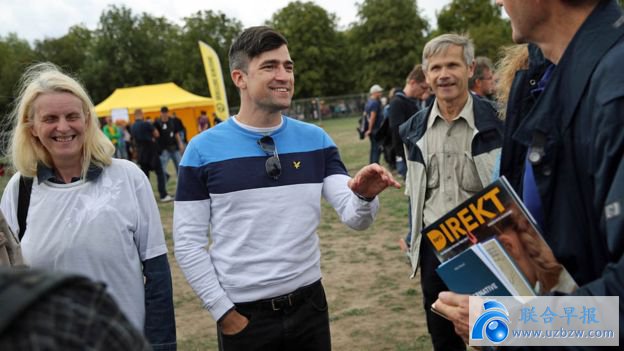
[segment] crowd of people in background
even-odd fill
[[[187,131],[186,127],[174,110],[170,116],[168,106],[163,106],[160,110],[160,114],[156,119],[145,118],[142,109],[135,109],[134,114],[134,120],[131,124],[127,119],[119,119],[115,121],[109,116],[100,119],[101,127],[104,134],[111,142],[115,148],[114,157],[136,162],[148,177],[152,170],[156,175],[157,185],[161,203],[173,201],[173,197],[169,195],[166,188],[170,178],[167,168],[170,160],[176,173],[183,153],[188,143]],[[200,133],[220,123],[221,119],[214,114],[212,118],[208,118],[206,111],[202,110],[197,118],[197,132]]]

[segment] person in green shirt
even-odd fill
[[[115,147],[115,151],[114,156],[116,158],[121,158],[120,142],[122,135],[121,131],[112,121],[111,117],[106,117],[106,124],[102,128],[103,131],[107,138],[112,142]]]

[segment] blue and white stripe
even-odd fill
[[[320,279],[320,254],[316,229],[320,221],[320,201],[323,196],[332,204],[346,224],[355,229],[363,229],[371,224],[379,202],[367,203],[355,197],[347,185],[349,178],[334,142],[322,129],[316,126],[284,117],[282,126],[270,134],[274,140],[282,167],[281,176],[276,180],[266,174],[265,163],[269,156],[256,143],[263,135],[241,127],[232,119],[200,134],[191,140],[181,162],[174,214],[174,234],[176,257],[188,280],[216,320],[231,307],[233,302],[254,301],[287,293]]]

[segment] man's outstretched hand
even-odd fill
[[[374,163],[362,168],[348,183],[349,188],[355,193],[367,198],[373,198],[383,191],[385,189],[390,186],[397,188],[398,190],[402,186],[395,180],[390,172],[378,164]]]

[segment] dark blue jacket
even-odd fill
[[[576,295],[609,295],[624,296],[624,165],[624,40],[624,29],[622,12],[615,0],[601,2],[577,32],[565,51],[546,88],[528,114],[516,125],[507,125],[514,142],[539,156],[532,164],[544,213],[544,235],[559,260],[573,276],[580,287]],[[502,167],[504,174],[523,174],[523,162]],[[620,323],[624,320],[623,303],[619,304]],[[504,150],[502,161],[508,160],[510,149]]]
[[[500,167],[500,175],[504,175],[518,194],[522,194],[522,179],[527,147],[513,140],[512,135],[535,104],[536,98],[530,91],[535,89],[543,73],[550,62],[545,59],[539,48],[529,43],[529,68],[517,71],[513,80],[506,108],[504,136]]]
[[[392,139],[392,147],[396,156],[404,158],[404,153],[403,144],[399,132],[399,126],[408,120],[412,116],[420,110],[420,100],[408,97],[401,91],[396,93],[396,94],[389,104],[389,116],[388,116]]]
[[[473,154],[479,154],[491,151],[493,149],[501,147],[502,141],[503,123],[498,117],[497,112],[492,103],[483,99],[473,96],[473,110],[475,121],[475,125],[481,134],[476,138],[473,139]],[[428,107],[419,111],[413,116],[399,127],[399,133],[403,142],[411,152],[413,145],[424,136],[427,126],[427,121],[433,108],[433,102]],[[422,159],[422,155],[414,156],[413,154],[412,159]],[[407,154],[406,157],[411,158]]]

